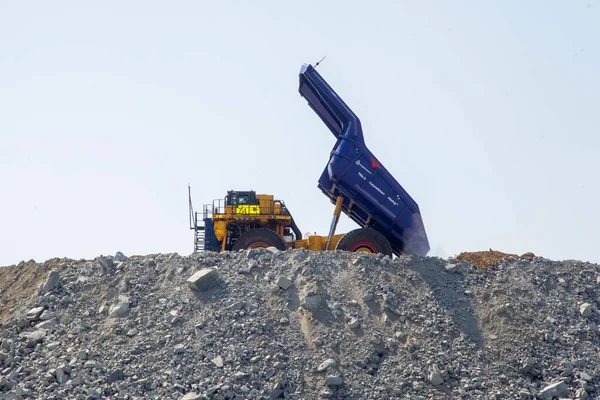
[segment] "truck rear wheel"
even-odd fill
[[[256,228],[242,234],[232,247],[233,251],[239,250],[257,248],[266,248],[272,246],[280,250],[286,250],[286,244],[282,237],[272,230],[264,228]]]
[[[386,238],[381,233],[369,228],[360,228],[347,233],[341,238],[336,247],[336,250],[340,250],[354,252],[381,253],[385,255],[392,256],[392,249],[390,244]]]

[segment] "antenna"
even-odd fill
[[[322,59],[315,64],[315,69],[326,57],[325,55]]]

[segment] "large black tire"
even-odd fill
[[[354,230],[347,233],[341,238],[336,247],[336,250],[340,250],[354,252],[359,252],[380,253],[392,257],[392,249],[389,242],[381,233],[369,228],[360,228],[355,230]]]
[[[266,248],[272,246],[282,251],[286,250],[286,244],[282,237],[272,230],[264,228],[256,228],[242,234],[232,247],[233,252],[234,251],[252,248]]]

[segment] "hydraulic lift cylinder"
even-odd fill
[[[326,250],[332,250],[328,247],[330,247],[331,240],[335,232],[340,215],[341,215],[342,207],[344,200],[343,196],[338,196],[337,198],[332,221],[329,232],[326,246]]]

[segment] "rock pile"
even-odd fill
[[[484,270],[462,260],[404,256],[393,259],[361,253],[263,250],[195,254],[185,258],[173,253],[128,257],[121,254],[89,260],[52,259],[53,269],[39,287],[31,287],[31,298],[11,306],[11,316],[0,321],[0,399],[167,399],[373,399],[412,398],[516,399],[595,398],[600,392],[600,335],[599,331],[600,265],[574,261],[555,262],[539,257],[502,259]]]

